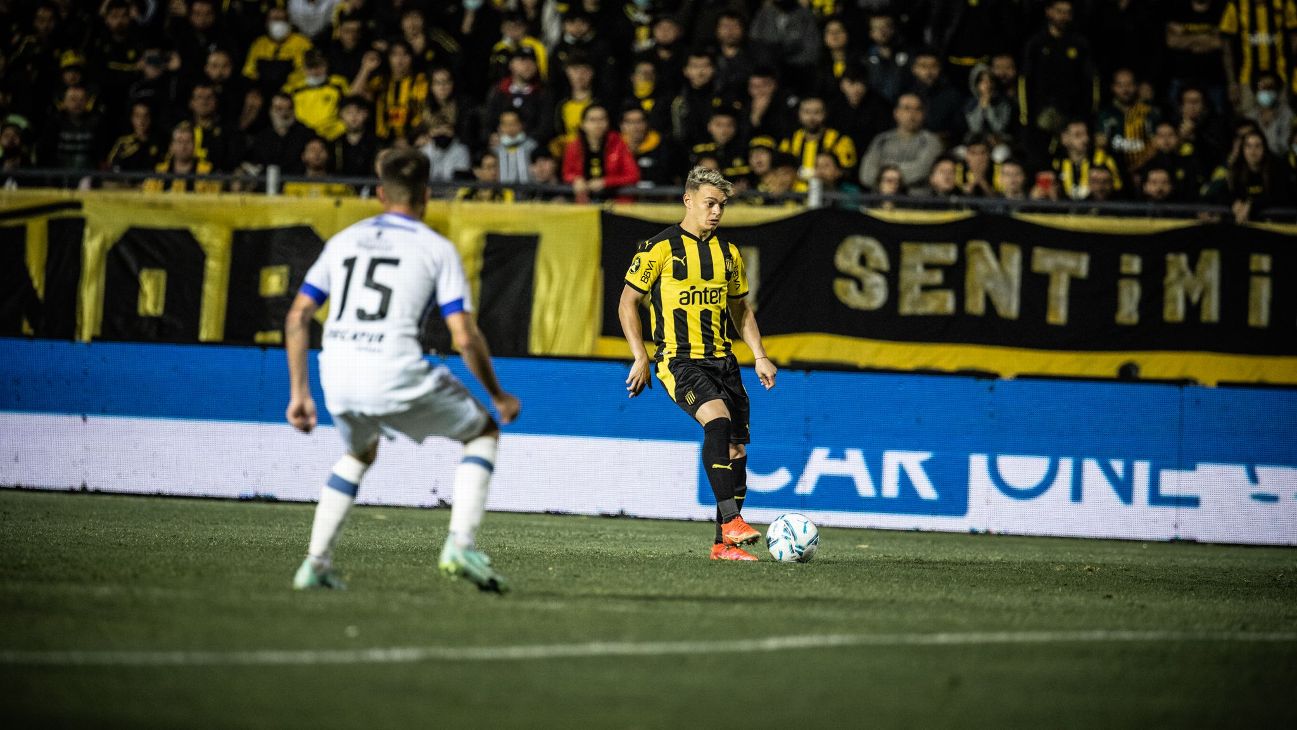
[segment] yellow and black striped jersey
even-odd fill
[[[350,85],[345,78],[339,75],[330,75],[323,84],[312,86],[306,80],[304,75],[294,75],[284,86],[282,90],[292,98],[297,119],[328,141],[333,141],[345,132],[345,126],[339,117],[341,103],[349,94]]]
[[[820,151],[831,152],[844,170],[854,170],[858,161],[857,152],[853,139],[835,129],[825,128],[820,136],[812,138],[804,129],[799,128],[791,136],[780,141],[778,149],[791,154],[798,159],[802,168],[811,170],[815,169],[815,159]]]
[[[749,287],[740,252],[733,243],[723,242],[714,234],[701,241],[676,224],[641,244],[625,277],[626,284],[649,295],[651,336],[656,345],[655,360],[717,358],[730,354],[728,299],[747,296]]]
[[[1222,34],[1236,37],[1235,58],[1236,82],[1250,85],[1261,72],[1272,72],[1287,82],[1289,68],[1286,56],[1288,49],[1287,33],[1297,30],[1297,0],[1228,0],[1218,28]]]
[[[1061,157],[1053,160],[1053,168],[1057,173],[1062,185],[1063,191],[1068,197],[1074,197],[1074,192],[1079,188],[1089,188],[1089,179],[1090,171],[1097,167],[1105,167],[1110,171],[1113,181],[1113,189],[1120,192],[1123,187],[1123,178],[1121,170],[1115,159],[1102,150],[1094,150],[1090,156],[1078,163],[1073,162],[1069,157]]]

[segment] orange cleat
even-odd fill
[[[716,560],[739,561],[758,561],[757,557],[737,547],[721,543],[713,544],[711,551],[711,559]]]
[[[723,524],[721,530],[722,540],[727,545],[746,545],[754,543],[761,539],[761,534],[747,523],[740,515],[736,515],[733,519]]]

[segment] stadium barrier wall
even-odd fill
[[[1295,545],[1297,536],[1297,390],[1061,380],[991,380],[960,376],[783,370],[775,390],[765,391],[745,368],[753,415],[747,515],[760,523],[787,511],[801,511],[823,525],[1083,537]],[[170,495],[313,500],[342,449],[326,411],[313,435],[298,434],[283,422],[288,380],[282,351],[252,347],[79,343],[0,338],[0,485]],[[506,429],[488,506],[495,510],[710,520],[715,505],[699,464],[699,430],[658,388],[628,400],[621,362],[503,357],[498,363],[501,382],[523,400],[522,418]],[[386,442],[359,495],[363,503],[429,506],[449,501],[459,445],[435,439],[420,447],[403,440]],[[480,394],[458,358],[447,365]]]
[[[1038,374],[1113,377],[1122,372],[1148,378],[1297,384],[1297,226],[1239,226],[1075,216],[1001,216],[970,213],[772,209],[734,205],[723,232],[743,248],[769,352],[776,362],[907,370],[978,371],[1004,376]],[[379,209],[373,200],[268,198],[263,196],[0,191],[0,336],[26,334],[59,339],[278,345],[290,300],[326,237]],[[679,219],[679,206],[507,205],[432,201],[425,220],[459,246],[488,341],[499,355],[626,357],[615,314],[623,276],[637,242]],[[443,352],[450,347],[444,327],[433,321],[426,339]],[[739,360],[750,361],[750,352],[738,345]]]

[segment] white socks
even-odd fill
[[[498,442],[498,437],[493,436],[480,436],[465,443],[461,461],[455,472],[453,484],[453,498],[449,530],[450,538],[458,548],[471,548],[474,544],[476,532],[482,521],[489,483],[494,466]]]
[[[457,547],[470,548],[474,546],[476,533],[483,519],[490,478],[494,469],[498,439],[495,435],[476,437],[465,444],[461,461],[455,470],[450,523],[450,539]],[[314,517],[308,553],[313,563],[322,568],[329,568],[333,550],[346,518],[353,504],[360,483],[369,466],[348,453],[335,464],[326,486],[321,491]]]
[[[320,567],[327,567],[331,560],[332,551],[347,515],[354,501],[360,481],[370,466],[347,453],[335,464],[326,486],[322,489],[314,518],[308,553],[312,560]]]

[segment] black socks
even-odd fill
[[[731,422],[729,418],[717,418],[705,424],[702,457],[712,490],[717,501],[717,542],[720,542],[720,526],[739,514],[746,491],[746,456],[733,460],[729,457]]]
[[[746,480],[746,471],[747,455],[731,460],[738,482],[736,486],[734,500],[737,508],[741,513],[747,489]],[[717,512],[716,533],[715,540],[718,544],[722,542],[721,527],[724,521],[719,506]]]
[[[704,425],[704,438],[702,450],[703,464],[717,503],[719,519],[722,523],[727,522],[739,513],[739,509],[735,499],[735,490],[739,481],[736,469],[729,456],[729,444],[731,428],[731,421],[727,418],[716,418]]]

